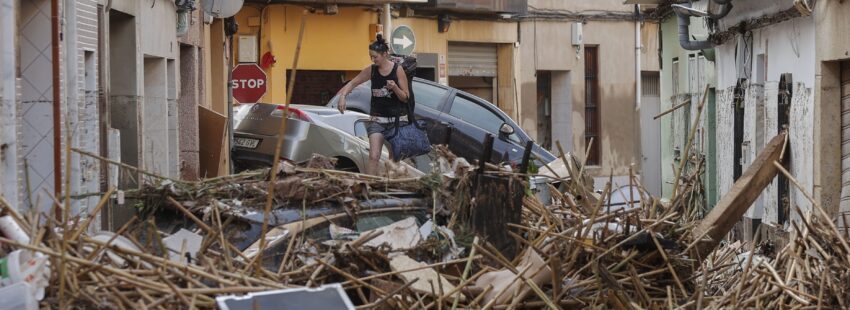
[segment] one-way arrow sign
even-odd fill
[[[410,55],[414,51],[415,47],[415,36],[413,30],[409,27],[404,25],[400,25],[394,29],[391,36],[392,48],[394,53],[402,55]]]
[[[406,36],[404,34],[401,39],[397,38],[393,38],[393,44],[396,45],[401,45],[403,49],[405,49],[414,43]]]

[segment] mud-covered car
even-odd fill
[[[370,117],[366,114],[353,112],[342,114],[336,109],[321,106],[299,105],[290,105],[286,130],[280,152],[280,158],[294,162],[303,162],[309,160],[313,154],[318,154],[336,159],[336,169],[357,172],[365,172],[369,155],[369,144],[366,138],[365,122]],[[232,159],[237,171],[272,166],[280,123],[286,109],[283,105],[259,103],[241,105],[237,110],[234,117],[234,136],[231,151]],[[402,167],[414,176],[423,174],[408,164],[402,163]],[[382,155],[382,161],[390,160],[386,149]],[[379,165],[379,169],[384,169],[386,165]]]
[[[413,78],[412,87],[415,98],[415,115],[416,119],[425,121],[429,139],[432,144],[446,144],[447,140],[449,149],[455,154],[473,162],[481,158],[484,151],[484,140],[487,135],[494,136],[493,151],[489,160],[492,163],[506,163],[514,165],[520,164],[526,143],[532,140],[515,121],[493,104],[483,99],[463,91],[418,78]],[[356,87],[346,98],[346,110],[369,114],[371,95],[368,81]],[[550,163],[557,158],[534,142],[531,153],[537,167]],[[338,94],[325,105],[332,108],[337,108],[339,99]]]

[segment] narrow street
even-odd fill
[[[850,308],[850,116],[850,74],[849,3],[829,0],[0,0],[0,309],[549,309],[598,308],[629,309]]]

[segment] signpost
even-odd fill
[[[267,77],[264,71],[256,64],[239,64],[233,69],[232,74],[231,85],[234,99],[241,103],[256,103],[265,95],[267,88]]]
[[[415,47],[415,36],[413,30],[409,27],[404,25],[400,25],[393,30],[391,36],[391,45],[394,53],[402,55],[410,55],[414,51]]]

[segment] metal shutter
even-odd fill
[[[448,48],[448,66],[449,76],[469,76],[496,77],[497,73],[497,49],[495,44],[457,43],[449,43]]]
[[[850,211],[850,62],[846,61],[841,63],[841,126],[841,151],[842,159],[841,163],[842,173],[842,185],[840,203],[840,212],[842,213]],[[843,223],[843,218],[838,222],[846,225],[850,225],[850,223]]]

